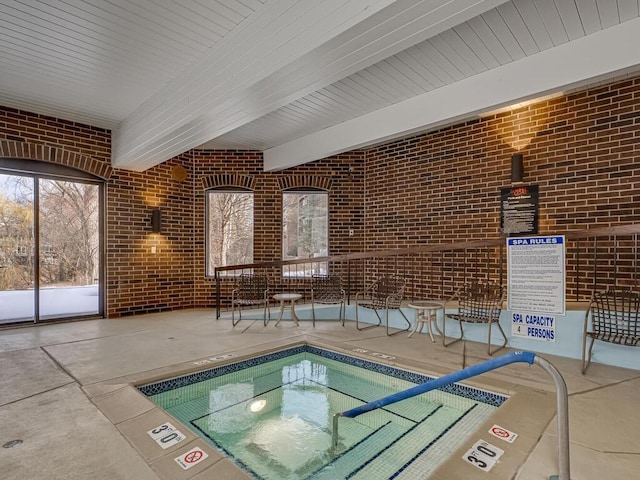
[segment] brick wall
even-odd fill
[[[192,151],[141,173],[112,169],[107,182],[107,260],[108,314],[112,316],[214,305],[212,282],[204,274],[204,179],[223,172],[255,176],[255,261],[279,259],[281,214],[280,180],[283,176],[308,175],[330,178],[330,251],[334,254],[499,236],[500,188],[510,184],[510,155],[518,151],[524,154],[525,183],[540,185],[540,233],[561,233],[575,229],[640,222],[640,162],[636,160],[640,149],[640,77],[588,89],[505,113],[501,113],[361,151],[351,152],[279,172],[263,172],[261,155],[257,152],[217,151]],[[110,164],[110,131],[0,107],[0,140],[48,146],[56,153],[48,162],[66,158],[62,152],[71,152],[105,166]],[[150,233],[151,210],[158,205],[163,213],[163,234]],[[185,167],[189,175],[182,182],[171,175],[175,166]],[[354,228],[355,236],[348,236],[349,228]]]
[[[0,139],[27,143],[33,145],[56,147],[57,149],[84,155],[106,164],[110,164],[111,146],[109,131],[76,123],[21,111],[0,106]]]
[[[372,250],[427,244],[431,242],[450,242],[500,237],[500,189],[510,185],[510,161],[512,153],[521,152],[524,157],[524,183],[539,185],[539,234],[562,234],[570,231],[640,222],[640,197],[637,193],[640,181],[640,79],[636,78],[580,91],[508,112],[500,113],[370,149],[366,152],[365,207],[366,236],[365,249]],[[430,295],[447,296],[464,280],[471,276],[496,278],[500,269],[506,271],[497,248],[474,252],[460,252],[443,257],[430,256],[418,264],[403,266],[403,274],[411,278],[422,278],[434,271],[443,278],[442,285],[436,284]],[[581,272],[569,272],[567,295],[584,299],[592,284],[630,284],[634,266],[630,256],[632,246],[616,254],[616,245],[600,243],[598,254],[598,275],[593,274],[594,251],[588,246],[582,245]],[[576,249],[567,252],[570,269],[574,269],[577,261]],[[614,273],[616,261],[622,273]]]
[[[194,303],[193,248],[193,179],[178,183],[172,179],[171,170],[176,165],[190,165],[190,158],[179,157],[142,173],[110,168],[111,138],[109,131],[40,115],[0,107],[0,138],[7,145],[5,155],[64,164],[88,171],[107,179],[107,239],[106,244],[107,292],[107,312],[110,317],[191,307]],[[164,227],[161,235],[151,233],[151,209],[157,206],[161,207]],[[151,246],[156,246],[156,254],[151,253]],[[14,145],[28,145],[21,150]]]
[[[640,221],[639,187],[640,180],[640,77],[630,80],[574,93],[505,113],[501,113],[371,149],[366,152],[366,175],[365,214],[367,230],[366,249],[402,247],[433,241],[449,241],[500,237],[500,187],[510,186],[510,157],[518,151],[524,155],[525,184],[539,184],[540,204],[540,233],[555,233],[597,226],[607,226]]]
[[[193,151],[193,159],[195,183],[194,200],[195,223],[194,227],[195,237],[195,306],[215,306],[213,280],[205,277],[205,258],[204,230],[205,226],[205,188],[201,180],[219,173],[248,175],[254,177],[254,262],[263,262],[281,259],[281,235],[282,205],[280,179],[299,176],[316,177],[323,180],[330,179],[329,206],[330,210],[329,241],[331,254],[336,255],[362,250],[364,234],[363,195],[363,152],[352,152],[278,172],[263,172],[262,167],[262,156],[260,152],[218,151]],[[349,228],[354,228],[354,237],[349,237]]]
[[[119,316],[193,307],[194,302],[194,235],[193,176],[189,174],[184,182],[174,179],[172,172],[175,167],[191,168],[190,156],[181,156],[141,173],[115,169],[108,185],[108,223],[107,244],[108,308],[109,316]],[[153,207],[159,207],[161,211],[162,225],[161,233],[151,233],[151,215]]]

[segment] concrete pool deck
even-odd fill
[[[423,335],[386,337],[383,327],[359,332],[352,321],[342,326],[336,321],[300,322],[300,326],[284,321],[277,327],[273,321],[265,327],[261,321],[244,320],[234,328],[228,319],[214,320],[214,310],[188,310],[124,318],[94,320],[0,330],[0,445],[15,439],[23,440],[19,446],[0,449],[0,469],[3,479],[185,479],[243,479],[250,478],[185,429],[188,439],[164,451],[155,445],[146,432],[169,418],[128,385],[218,365],[252,353],[306,341],[351,351],[358,349],[397,357],[386,361],[441,375],[460,369],[464,360],[467,366],[486,359],[486,346],[466,341],[447,348]],[[636,412],[640,393],[640,371],[592,364],[586,376],[580,374],[580,361],[543,354],[564,376],[569,393],[572,480],[587,480],[635,478],[640,470],[640,418]],[[542,480],[557,472],[557,432],[554,414],[549,414],[549,403],[555,409],[554,387],[544,370],[524,364],[509,366],[478,378],[477,384],[516,392],[531,389],[511,406],[512,418],[499,418],[506,428],[516,424],[520,438],[513,444],[517,453],[507,452],[489,476],[493,479]],[[435,477],[443,480],[485,478],[489,475],[455,458]],[[201,447],[210,457],[188,470],[182,470],[173,458],[194,447]],[[543,422],[542,429],[527,426]],[[492,443],[504,448],[496,438]],[[481,437],[491,442],[488,434]]]

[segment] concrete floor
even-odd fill
[[[445,374],[463,367],[486,359],[485,346],[469,342],[444,348],[424,335],[386,337],[383,327],[358,332],[351,321],[343,327],[336,321],[302,322],[299,327],[285,320],[277,327],[246,319],[234,328],[228,319],[215,320],[212,310],[191,310],[117,319],[108,319],[0,330],[0,445],[15,439],[23,440],[19,446],[0,449],[0,475],[4,480],[79,479],[245,479],[249,477],[189,432],[187,440],[167,450],[160,450],[145,432],[171,419],[129,385],[229,362],[214,357],[234,353],[232,361],[255,352],[271,350],[295,342],[306,341],[352,352],[355,348],[394,356],[391,362],[430,373]],[[570,393],[571,478],[575,480],[625,479],[638,478],[640,470],[640,371],[592,364],[586,376],[581,375],[579,361],[544,354],[563,374]],[[529,480],[544,480],[557,473],[557,437],[553,383],[540,368],[517,364],[479,377],[476,383],[515,394],[493,420],[521,435],[507,452],[489,475],[461,461],[463,447],[434,476],[442,480],[483,478]],[[194,447],[201,447],[210,457],[186,471],[180,468],[174,458]],[[475,439],[488,437],[481,431]]]

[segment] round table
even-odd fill
[[[285,308],[289,308],[291,313],[291,319],[297,325],[299,324],[299,320],[295,312],[295,302],[303,297],[301,294],[293,293],[281,293],[273,296],[273,300],[280,301],[280,312],[278,321],[276,323],[276,327],[282,319]],[[286,302],[289,302],[288,306]]]
[[[435,342],[432,330],[432,323],[438,335],[442,335],[442,334],[437,325],[437,311],[443,309],[443,305],[442,302],[434,301],[412,301],[407,306],[416,310],[416,321],[414,329],[407,337],[410,337],[417,332],[420,326],[420,332],[421,334],[425,324],[427,324],[428,332],[432,341]]]

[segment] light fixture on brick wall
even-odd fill
[[[161,231],[161,213],[160,208],[157,207],[153,209],[151,218],[151,222],[152,232],[155,233],[160,233]]]
[[[523,166],[523,156],[520,152],[512,155],[511,160],[511,183],[519,183],[523,182],[524,169]]]

